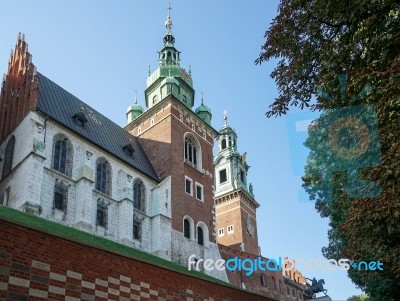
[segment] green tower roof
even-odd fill
[[[196,107],[195,113],[197,114],[203,112],[207,112],[211,114],[211,109],[205,105],[203,104],[203,100],[201,104],[197,109]]]
[[[143,107],[141,106],[137,103],[137,99],[136,99],[135,103],[128,107],[127,112],[128,113],[132,111],[139,112],[140,112],[141,115],[144,111]]]

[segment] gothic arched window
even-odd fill
[[[184,237],[188,238],[189,240],[190,238],[190,223],[188,219],[184,219]]]
[[[200,149],[193,137],[187,136],[185,139],[185,147],[184,151],[185,155],[185,161],[192,164],[196,167],[198,167],[200,159]]]
[[[6,146],[4,158],[4,162],[2,174],[2,178],[3,178],[8,175],[12,168],[13,162],[14,153],[15,145],[15,136],[11,136]]]
[[[198,226],[197,228],[197,232],[198,244],[200,245],[204,245],[204,235],[203,230],[202,228]]]
[[[53,153],[52,168],[67,176],[71,177],[72,173],[73,149],[71,141],[63,134],[58,134],[54,136],[53,143]]]
[[[221,142],[221,148],[222,150],[226,149],[227,145],[226,144],[226,140],[224,137]]]
[[[136,179],[133,184],[133,204],[134,208],[140,211],[145,212],[146,192],[144,183],[139,179]]]
[[[111,166],[109,162],[104,158],[99,158],[96,163],[96,190],[101,192],[109,196],[111,196],[112,186],[112,175]]]

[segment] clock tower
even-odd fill
[[[227,124],[227,115],[224,111],[224,124],[217,139],[218,143],[218,154],[214,162],[215,170],[215,196],[217,235],[217,239],[218,243],[253,254],[259,255],[257,229],[256,210],[259,206],[254,197],[252,184],[247,184],[247,177],[249,166],[246,161],[246,153],[240,155],[237,149],[237,133]]]

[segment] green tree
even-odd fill
[[[265,34],[266,40],[256,64],[273,59],[278,59],[277,65],[271,74],[277,85],[279,94],[266,113],[267,117],[285,115],[291,106],[308,107],[312,110],[320,110],[324,112],[314,124],[320,131],[310,131],[306,144],[310,151],[303,179],[305,188],[319,213],[330,220],[329,245],[323,248],[323,254],[328,258],[349,258],[356,261],[381,260],[384,264],[384,271],[365,271],[349,270],[349,276],[355,284],[369,294],[369,301],[394,301],[400,299],[400,68],[400,0],[281,0],[278,14]],[[377,200],[362,198],[350,198],[345,188],[350,173],[341,172],[334,160],[329,160],[332,156],[326,134],[321,128],[337,109],[371,105],[375,107],[379,131],[379,140],[381,155],[381,164],[372,168],[361,169],[361,178],[379,182],[382,190],[381,197]],[[323,168],[333,170],[329,186],[318,174]],[[356,97],[368,83],[373,90],[362,97]],[[346,85],[339,85],[338,74],[347,74]]]
[[[345,301],[369,301],[369,299],[367,295],[363,295],[357,296],[358,295],[354,295],[350,297]]]

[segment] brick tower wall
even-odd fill
[[[28,45],[24,40],[24,36],[20,34],[17,41],[15,48],[10,57],[7,74],[3,78],[0,95],[0,143],[12,132],[30,110],[34,110],[36,106],[39,93],[38,88],[38,79],[35,75],[35,67],[32,62],[32,57],[28,50]]]

